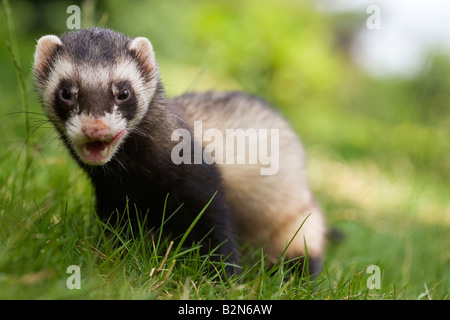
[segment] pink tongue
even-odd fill
[[[108,144],[110,144],[116,141],[124,134],[126,130],[124,129],[122,130],[115,136],[114,137]]]

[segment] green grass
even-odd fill
[[[302,136],[307,154],[307,167],[311,186],[326,214],[328,224],[344,232],[345,238],[337,243],[330,241],[325,254],[324,273],[310,282],[306,275],[292,271],[284,261],[267,271],[259,248],[250,250],[242,256],[242,274],[226,279],[220,271],[222,264],[211,265],[207,256],[201,256],[195,244],[182,243],[183,238],[161,239],[157,229],[151,236],[147,231],[109,226],[95,218],[93,190],[87,178],[70,157],[43,114],[33,89],[30,66],[34,35],[15,34],[14,23],[21,18],[9,13],[7,30],[1,30],[2,67],[0,111],[2,122],[0,129],[0,299],[345,299],[450,299],[450,195],[449,116],[436,107],[430,115],[424,107],[441,98],[439,105],[445,102],[445,90],[428,94],[418,80],[408,81],[371,80],[359,73],[329,50],[327,31],[334,29],[329,21],[316,13],[312,21],[306,8],[291,8],[283,2],[271,4],[284,23],[279,26],[267,10],[252,8],[251,0],[237,13],[225,2],[214,5],[204,1],[196,7],[185,4],[184,16],[167,16],[173,26],[161,32],[174,32],[177,20],[188,22],[192,33],[173,35],[154,32],[155,48],[159,48],[162,74],[171,95],[190,89],[231,88],[254,92],[275,103]],[[68,277],[67,268],[73,264],[81,267],[81,290],[69,290],[66,285]],[[368,265],[379,265],[381,273],[381,289],[367,289]],[[252,33],[260,36],[262,45],[256,41],[246,48],[240,29],[253,24]],[[110,5],[111,27],[125,28],[122,21],[114,23],[115,12],[122,7]],[[155,16],[165,16],[171,10],[167,5],[154,5]],[[260,56],[264,63],[251,64],[252,49]],[[226,35],[227,50],[215,39]],[[308,56],[321,51],[321,56],[309,64]],[[425,72],[421,77],[435,81],[442,79]],[[182,48],[195,48],[206,55],[192,54]],[[220,18],[225,24],[218,25],[209,17]],[[6,50],[5,39],[11,43],[11,51]],[[299,59],[295,53],[300,51],[307,56]],[[241,64],[240,53],[249,60]],[[24,16],[29,12],[19,3]],[[298,35],[302,41],[291,45]],[[264,50],[268,42],[274,50]],[[123,212],[132,215],[132,208]],[[445,64],[435,69],[443,70]]]
[[[244,271],[239,275],[227,280],[222,271],[223,263],[211,263],[208,256],[199,256],[199,246],[194,245],[182,246],[184,237],[176,239],[172,242],[160,238],[157,230],[150,235],[143,227],[133,231],[129,224],[123,227],[111,226],[96,220],[89,204],[62,201],[56,206],[47,206],[34,203],[27,204],[16,198],[9,207],[2,207],[2,244],[0,250],[0,284],[2,288],[0,298],[5,299],[17,298],[24,299],[64,299],[68,298],[109,299],[268,299],[283,298],[287,299],[312,298],[311,285],[305,280],[306,276],[291,274],[282,261],[270,270],[264,270],[264,261],[250,254],[245,256]],[[82,280],[80,290],[69,290],[66,286],[66,280],[70,275],[65,272],[70,265],[80,266]],[[64,198],[66,190],[61,188],[52,196]],[[133,210],[126,210],[123,216],[127,217]],[[15,207],[16,203],[21,203],[20,208]]]

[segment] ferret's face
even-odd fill
[[[144,38],[129,39],[121,35],[103,30],[86,31],[70,33],[61,39],[55,36],[44,36],[38,41],[35,57],[34,70],[36,78],[36,84],[45,111],[48,117],[82,162],[89,165],[103,165],[112,159],[129,133],[134,130],[145,114],[156,87],[156,71],[154,55],[150,42]]]

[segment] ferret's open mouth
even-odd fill
[[[107,141],[92,141],[80,144],[76,146],[77,152],[82,161],[90,165],[101,165],[109,161],[112,156],[116,150],[120,140],[125,133],[125,129],[115,135],[111,140]]]

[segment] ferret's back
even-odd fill
[[[203,134],[209,129],[218,129],[225,138],[227,129],[267,129],[267,136],[258,136],[258,149],[264,143],[269,151],[272,161],[278,161],[278,171],[272,175],[262,175],[260,168],[267,166],[260,162],[256,164],[237,164],[237,159],[228,160],[218,165],[235,222],[242,242],[265,243],[265,252],[277,258],[306,217],[311,214],[301,231],[287,252],[287,256],[294,256],[305,250],[303,236],[308,239],[308,252],[319,257],[323,250],[323,236],[325,229],[322,213],[309,190],[306,174],[303,149],[299,139],[287,121],[260,98],[238,92],[207,92],[205,93],[191,93],[169,100],[169,106],[175,114],[192,128],[195,121],[200,121]],[[215,150],[215,157],[226,159],[226,143],[221,150]],[[272,129],[277,131],[277,136],[269,136]],[[204,148],[212,141],[203,141]],[[250,152],[247,144],[246,152]],[[236,151],[233,156],[238,157]]]

